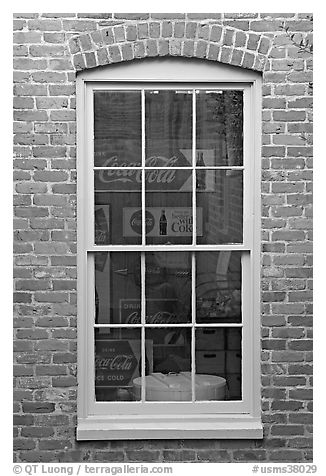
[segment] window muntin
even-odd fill
[[[134,91],[94,90],[94,234],[96,247],[108,245],[111,252],[107,252],[110,264],[105,277],[96,268],[106,252],[95,253],[91,259],[95,265],[95,341],[100,343],[100,356],[103,362],[103,341],[117,342],[120,335],[121,346],[131,346],[137,364],[128,384],[119,386],[113,391],[112,379],[108,384],[106,398],[103,378],[113,379],[108,373],[95,368],[95,401],[127,401],[131,407],[131,402],[150,399],[144,376],[155,371],[189,373],[191,378],[190,396],[184,397],[191,402],[206,399],[197,392],[196,372],[225,377],[228,384],[222,400],[242,400],[242,338],[237,349],[229,349],[229,332],[242,333],[242,298],[243,294],[241,262],[247,254],[243,244],[243,187],[244,176],[243,155],[243,104],[244,90],[199,89],[185,90],[159,89]],[[125,147],[119,127],[116,139],[112,120],[104,113],[105,134],[100,124],[102,101],[110,111],[110,101],[114,103],[113,114],[117,120],[117,100],[121,100],[123,114],[134,145],[131,156],[128,140]],[[153,272],[152,257],[166,255],[166,263]],[[126,255],[138,255],[131,272],[126,263]],[[133,276],[137,290],[130,288],[130,284],[115,284],[127,279]],[[206,127],[215,128],[215,143],[205,132]],[[211,340],[209,352],[202,348],[203,336]],[[169,338],[182,345],[175,345],[171,358],[168,346]],[[205,269],[208,285],[200,281],[200,269]],[[214,117],[212,104],[217,104],[216,111],[229,116],[223,121],[217,112]],[[132,114],[125,105],[128,97],[132,98]],[[237,270],[228,269],[231,255]],[[149,252],[151,245],[161,245],[162,249]],[[133,245],[138,245],[139,253],[129,252]],[[100,281],[102,290],[100,299],[96,286]],[[162,134],[152,125],[156,120],[160,126]],[[178,287],[187,286],[186,292],[178,292]],[[112,357],[112,345],[108,345],[107,352]],[[121,253],[113,251],[116,245],[120,245]],[[235,135],[234,146],[227,144]],[[130,386],[131,379],[140,385]],[[131,132],[133,118],[135,122],[135,130]],[[158,291],[152,288],[156,279]],[[165,394],[161,401],[170,401]],[[100,360],[95,350],[95,362]],[[118,118],[122,130],[124,122]],[[142,111],[135,111],[137,104]],[[235,247],[244,251],[232,251]],[[169,252],[163,251],[168,244]],[[118,270],[112,264],[115,260]]]

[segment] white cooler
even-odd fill
[[[191,377],[191,372],[180,372],[167,374],[159,373],[155,373],[145,376],[146,396],[146,401],[191,401],[191,388],[192,384]],[[195,374],[195,400],[224,400],[226,392],[226,380],[220,376],[201,374]],[[138,377],[133,380],[133,393],[136,400],[140,400],[141,396],[141,377]]]

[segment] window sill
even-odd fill
[[[204,416],[184,415],[182,417],[174,416],[155,415],[147,416],[133,415],[125,416],[117,415],[98,417],[99,416],[78,419],[77,431],[76,440],[100,440],[143,439],[184,439],[197,438],[214,439],[218,438],[229,439],[259,439],[263,438],[263,427],[260,419],[247,415],[243,415],[235,414],[221,417],[213,414]]]

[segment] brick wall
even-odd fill
[[[312,19],[310,13],[176,14],[24,14],[14,14],[14,229],[14,323],[15,329],[14,356],[14,459],[21,462],[180,461],[290,461],[312,460],[312,246],[311,242],[312,128]],[[263,440],[175,440],[75,442],[76,406],[76,146],[75,84],[76,70],[119,61],[158,55],[195,56],[263,71],[262,187],[262,304],[261,308]]]

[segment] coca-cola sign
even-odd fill
[[[127,387],[131,385],[134,377],[139,375],[137,368],[140,357],[140,342],[137,340],[118,340],[104,339],[105,338],[96,340],[95,367],[95,379],[97,387]]]
[[[178,317],[174,311],[172,310],[177,308],[178,299],[146,299],[146,324],[174,324],[178,322]],[[141,321],[141,305],[139,300],[133,299],[120,299],[120,323],[127,324],[139,324]]]
[[[129,224],[133,233],[136,235],[141,235],[142,233],[142,213],[141,209],[135,209],[135,210],[130,217]],[[145,224],[146,234],[150,233],[153,229],[155,224],[155,220],[153,214],[147,210],[145,212]]]
[[[172,167],[182,167],[190,165],[185,156],[179,151],[169,158],[158,155],[152,156],[146,159],[146,167],[166,167],[163,169],[152,169],[144,171],[145,177],[146,191],[190,191],[192,183],[191,176],[191,170],[187,169],[181,170],[177,170]],[[141,191],[142,171],[131,167],[141,166],[141,162],[132,164],[123,160],[116,155],[114,155],[105,160],[103,167],[113,167],[110,169],[102,169],[95,172],[95,192],[106,191]]]
[[[163,209],[166,222],[165,235],[171,237],[179,237],[192,236],[193,232],[193,224],[192,207],[147,207],[145,215],[146,227],[146,235],[150,237],[157,237],[162,235],[160,227],[160,221],[162,214]],[[141,223],[141,209],[134,207],[123,208],[123,237],[132,237],[141,235],[142,230]],[[196,232],[197,236],[203,236],[203,215],[201,207],[196,207]]]

